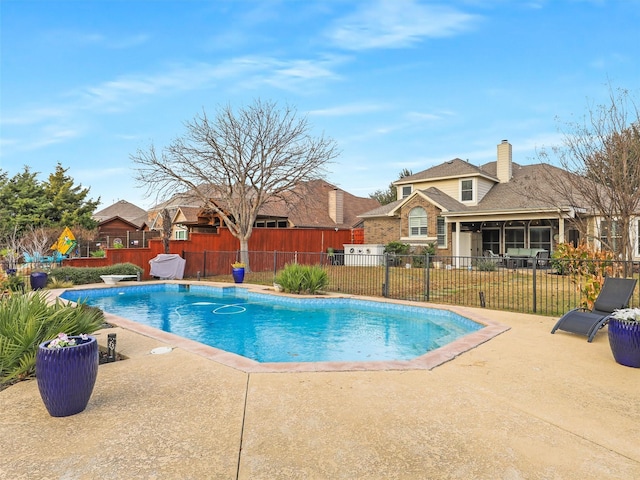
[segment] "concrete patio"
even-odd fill
[[[548,334],[556,319],[537,316],[483,310],[475,312],[512,328],[433,370],[249,373],[215,361],[202,350],[152,338],[147,334],[120,328],[98,331],[99,342],[105,346],[107,332],[117,332],[118,350],[129,359],[100,366],[97,383],[86,411],[67,418],[51,418],[42,404],[35,380],[22,382],[0,392],[0,479],[528,479],[640,479],[640,370],[616,364],[610,352],[605,328],[590,345],[585,338],[564,333]],[[153,355],[151,349],[168,344],[175,347],[169,354]]]

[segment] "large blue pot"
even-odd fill
[[[46,348],[50,341],[40,343],[36,357],[36,374],[38,387],[43,401],[50,415],[54,417],[63,417],[77,414],[86,408],[94,387],[98,371],[99,359],[98,344],[95,337],[89,336],[88,340],[84,341],[79,337],[68,337],[75,338],[78,345],[54,349]]]
[[[640,323],[612,318],[608,322],[608,336],[611,349],[616,362],[623,365],[638,368],[640,368]]]
[[[235,283],[242,283],[244,278],[245,272],[245,267],[235,268],[236,267],[232,268],[232,275]]]
[[[34,272],[30,274],[30,283],[32,290],[38,290],[43,289],[46,287],[48,279],[48,274],[44,272]]]

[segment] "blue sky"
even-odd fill
[[[559,143],[558,126],[586,115],[590,105],[607,103],[609,84],[636,92],[640,87],[640,0],[457,0],[436,2],[425,0],[184,0],[110,1],[2,0],[0,7],[1,34],[0,87],[0,168],[12,176],[28,165],[45,179],[59,161],[76,182],[91,188],[91,198],[101,197],[103,208],[122,198],[145,208],[154,204],[135,183],[130,155],[152,143],[159,149],[184,132],[183,123],[204,110],[211,116],[220,105],[246,106],[258,98],[295,106],[301,115],[307,115],[316,132],[335,138],[341,153],[329,169],[328,181],[360,197],[387,187],[404,167],[417,172],[458,156],[476,165],[495,160],[497,143],[506,138],[513,144],[514,161],[522,164],[537,163],[536,150]]]

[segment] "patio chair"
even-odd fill
[[[484,250],[483,252],[483,256],[493,262],[494,264],[498,265],[502,265],[503,259],[500,255],[496,254],[491,250]]]
[[[536,265],[536,267],[542,267],[546,268],[549,264],[549,251],[539,251],[535,256],[528,259],[528,265],[531,266]]]
[[[551,331],[552,334],[559,330],[580,334],[588,337],[588,343],[592,341],[599,329],[605,325],[614,311],[620,309],[627,307],[634,290],[637,280],[633,279],[617,278],[607,277],[591,311],[581,308],[577,308],[566,313],[560,318]]]

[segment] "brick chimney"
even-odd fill
[[[497,147],[497,157],[496,174],[501,184],[509,182],[512,176],[512,146],[507,140],[503,140]]]
[[[344,192],[336,188],[330,191],[329,192],[329,197],[328,201],[329,213],[330,218],[337,224],[343,224],[344,222],[343,210],[344,206]]]

